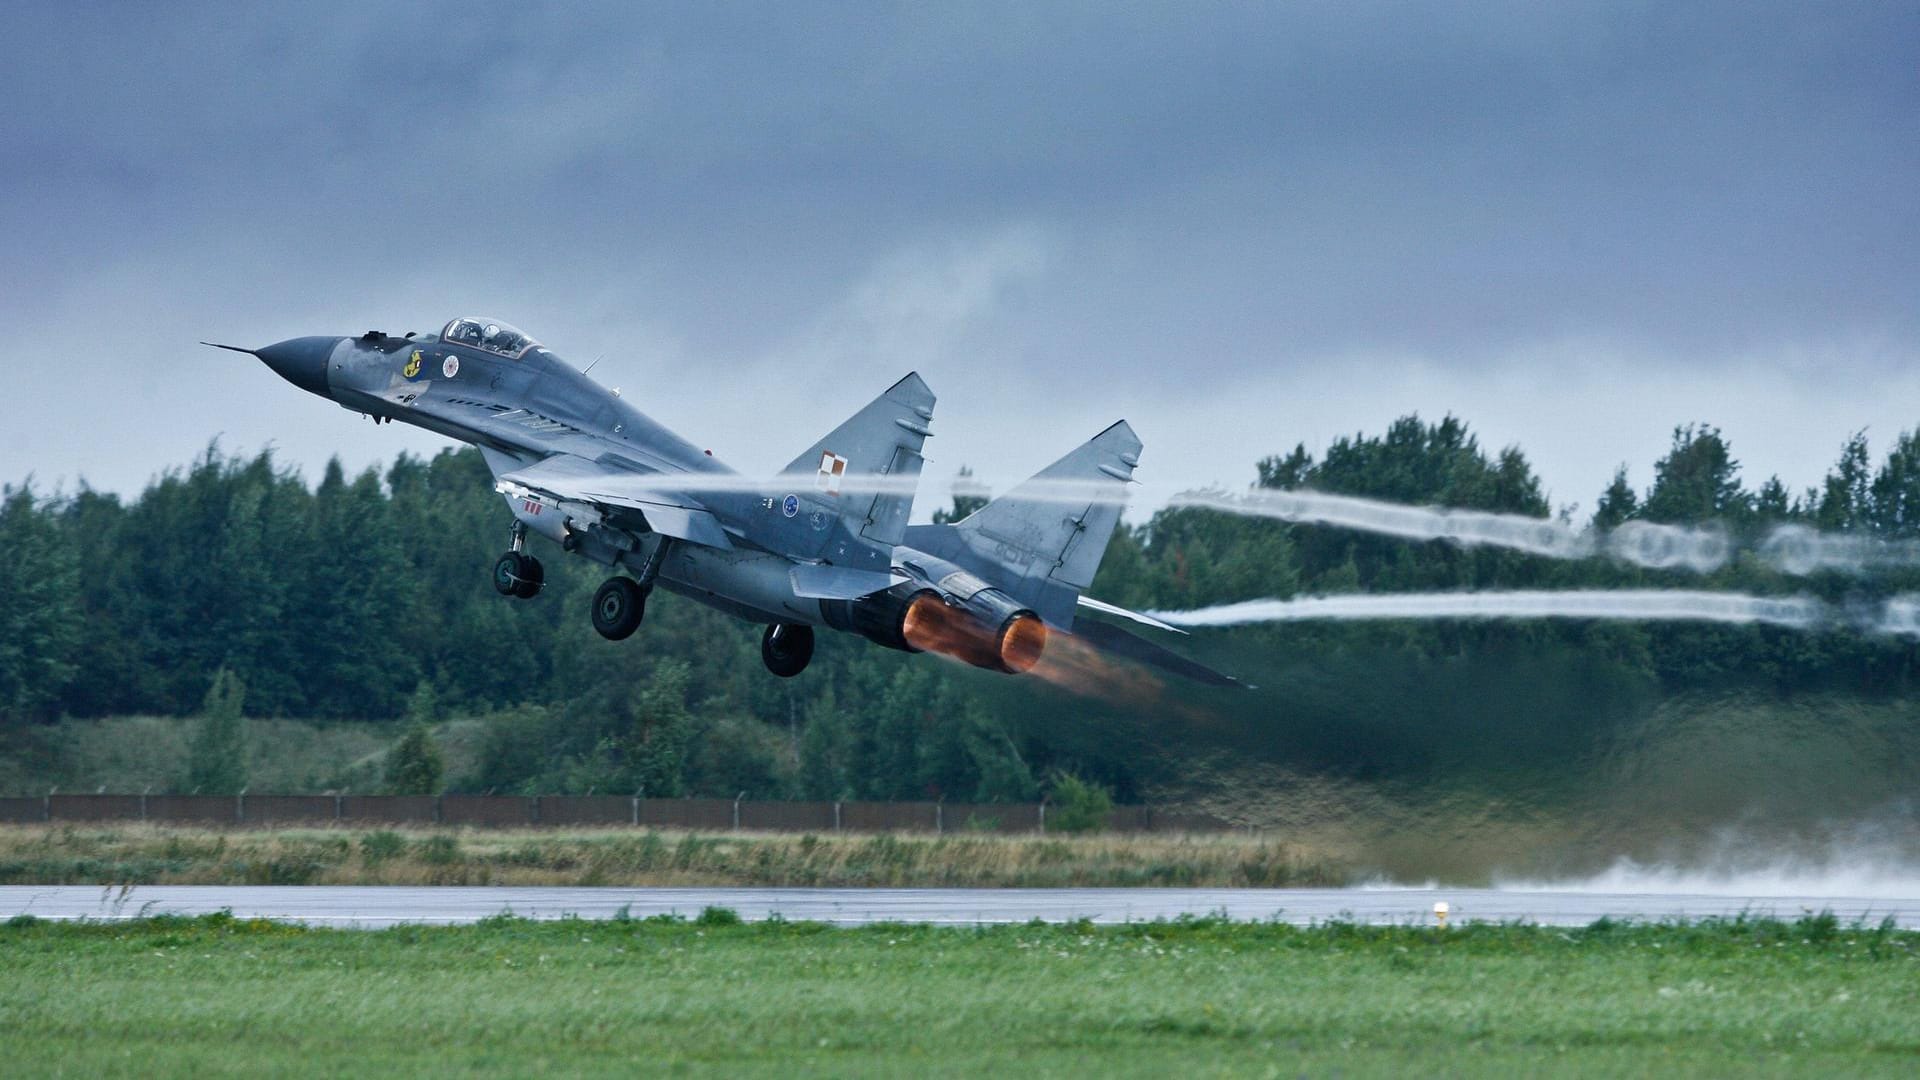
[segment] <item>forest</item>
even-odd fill
[[[488,570],[507,539],[509,516],[477,452],[451,449],[350,477],[334,462],[314,484],[267,453],[232,457],[217,445],[133,495],[6,488],[0,534],[13,573],[0,605],[0,740],[69,718],[199,715],[209,709],[253,717],[390,723],[395,735],[456,716],[476,720],[484,733],[472,766],[433,781],[453,790],[547,793],[591,790],[761,797],[1035,799],[1060,777],[1087,778],[1126,802],[1168,790],[1223,761],[1345,780],[1499,790],[1548,782],[1593,764],[1675,702],[1736,700],[1768,710],[1814,700],[1814,725],[1840,702],[1881,709],[1904,740],[1919,648],[1913,639],[1845,630],[1568,620],[1312,622],[1199,631],[1172,646],[1243,678],[1256,689],[1205,689],[1139,670],[1052,681],[1004,676],[824,633],[814,665],[796,680],[771,678],[758,660],[759,629],[661,592],[635,638],[610,644],[590,629],[586,603],[604,571],[535,540],[549,577],[545,593],[524,603],[494,593]],[[1751,538],[1784,523],[1893,540],[1920,536],[1920,435],[1905,433],[1876,461],[1863,434],[1846,439],[1820,486],[1792,492],[1775,477],[1749,488],[1727,439],[1711,425],[1680,426],[1644,492],[1631,488],[1623,465],[1579,521],[1550,505],[1521,448],[1485,451],[1464,421],[1404,416],[1382,434],[1341,437],[1315,454],[1302,445],[1252,463],[1256,485],[1518,514],[1603,530],[1631,521],[1708,526]],[[1747,553],[1708,575],[1642,568],[1602,557],[1570,561],[1183,508],[1164,510],[1117,533],[1091,595],[1133,609],[1174,610],[1258,598],[1439,590],[1689,588],[1817,597],[1845,606],[1920,588],[1920,569],[1789,577]],[[969,494],[941,516],[967,513]]]

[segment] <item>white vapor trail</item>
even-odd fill
[[[1411,540],[1447,540],[1466,546],[1492,545],[1549,557],[1573,559],[1590,557],[1596,549],[1592,538],[1557,521],[1476,511],[1429,508],[1299,490],[1257,490],[1238,495],[1213,492],[1184,492],[1171,498],[1170,507],[1198,507],[1232,514],[1266,517],[1289,522],[1333,525]]]
[[[1511,514],[1415,506],[1301,490],[1256,490],[1237,495],[1214,492],[1185,492],[1172,497],[1169,506],[1192,507],[1299,523],[1324,524],[1417,541],[1443,540],[1468,547],[1489,546],[1563,560],[1586,559],[1602,554],[1644,567],[1660,569],[1682,568],[1705,574],[1722,567],[1732,555],[1732,544],[1723,532],[1632,521],[1611,532],[1577,531],[1562,521]]]
[[[1855,574],[1920,565],[1920,542],[1909,540],[1886,540],[1868,535],[1820,533],[1806,526],[1790,525],[1777,528],[1758,546],[1762,558],[1781,571],[1800,577],[1825,570],[1833,570]]]
[[[1168,508],[1194,508],[1301,524],[1333,526],[1418,542],[1443,541],[1466,547],[1491,547],[1563,561],[1607,557],[1649,569],[1681,569],[1706,574],[1726,566],[1737,553],[1735,541],[1723,530],[1630,521],[1612,530],[1576,529],[1563,521],[1512,514],[1411,505],[1303,490],[1256,489],[1237,493],[1183,490],[1166,495]],[[1920,567],[1920,541],[1890,541],[1864,535],[1821,533],[1804,526],[1777,527],[1752,549],[1765,564],[1792,577],[1831,571],[1862,575],[1884,570]],[[833,496],[818,489],[812,473],[762,478],[719,472],[629,474],[618,478],[622,492],[670,494],[747,494],[774,501],[791,492],[826,501],[876,494],[915,495],[920,477],[853,474],[836,479]],[[1033,480],[1015,488],[1020,499],[1077,508],[1094,504],[1125,505],[1138,485],[1116,480]],[[975,484],[969,494],[985,493]]]
[[[1147,614],[1179,627],[1221,627],[1255,623],[1315,620],[1454,619],[1514,619],[1559,618],[1648,621],[1692,621],[1734,624],[1765,624],[1805,630],[1831,623],[1833,611],[1819,600],[1805,597],[1770,598],[1724,592],[1647,590],[1594,591],[1504,591],[1326,596],[1248,601],[1186,611],[1154,611]]]

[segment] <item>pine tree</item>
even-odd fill
[[[248,733],[243,710],[246,690],[239,678],[223,666],[216,674],[205,698],[198,726],[190,746],[187,784],[188,790],[204,794],[238,794],[246,787],[248,776]]]
[[[1850,531],[1868,525],[1872,515],[1871,496],[1872,472],[1865,432],[1857,432],[1844,444],[1840,459],[1824,480],[1821,497],[1815,513],[1816,524],[1826,531]]]
[[[1627,480],[1627,467],[1623,464],[1618,467],[1610,484],[1599,498],[1593,521],[1594,527],[1604,531],[1613,529],[1633,517],[1638,508],[1637,496]]]
[[[76,671],[74,661],[80,645],[81,625],[78,607],[79,578],[77,560],[51,513],[37,504],[31,490],[0,489],[0,548],[10,560],[8,579],[0,599],[0,716],[33,716],[55,702]]]
[[[1755,507],[1756,520],[1763,525],[1771,525],[1790,520],[1796,516],[1796,507],[1783,482],[1776,475],[1769,478],[1762,486],[1756,496]]]
[[[1896,537],[1910,537],[1920,534],[1920,431],[1902,433],[1873,481],[1871,492],[1874,525],[1882,532]]]
[[[1730,446],[1717,429],[1707,424],[1676,426],[1670,452],[1656,463],[1654,480],[1640,516],[1657,523],[1691,524],[1719,520],[1742,523],[1751,511],[1751,496],[1744,492],[1738,479],[1739,464],[1731,455]]]

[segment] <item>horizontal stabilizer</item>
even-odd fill
[[[1072,632],[1074,636],[1105,652],[1210,686],[1252,688],[1240,681],[1138,636],[1114,624],[1088,619],[1077,621]]]
[[[851,600],[882,591],[908,580],[904,575],[819,564],[800,564],[788,572],[795,595],[805,598]]]

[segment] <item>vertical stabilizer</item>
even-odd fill
[[[890,547],[902,541],[922,464],[921,450],[929,431],[936,397],[917,373],[910,373],[793,461],[782,473],[811,511],[820,510],[844,522],[849,532],[875,544]]]
[[[1031,593],[1064,589],[1077,593],[1090,586],[1121,514],[1125,493],[1143,445],[1123,419],[1022,484],[954,525],[954,530],[973,554],[1006,568]]]

